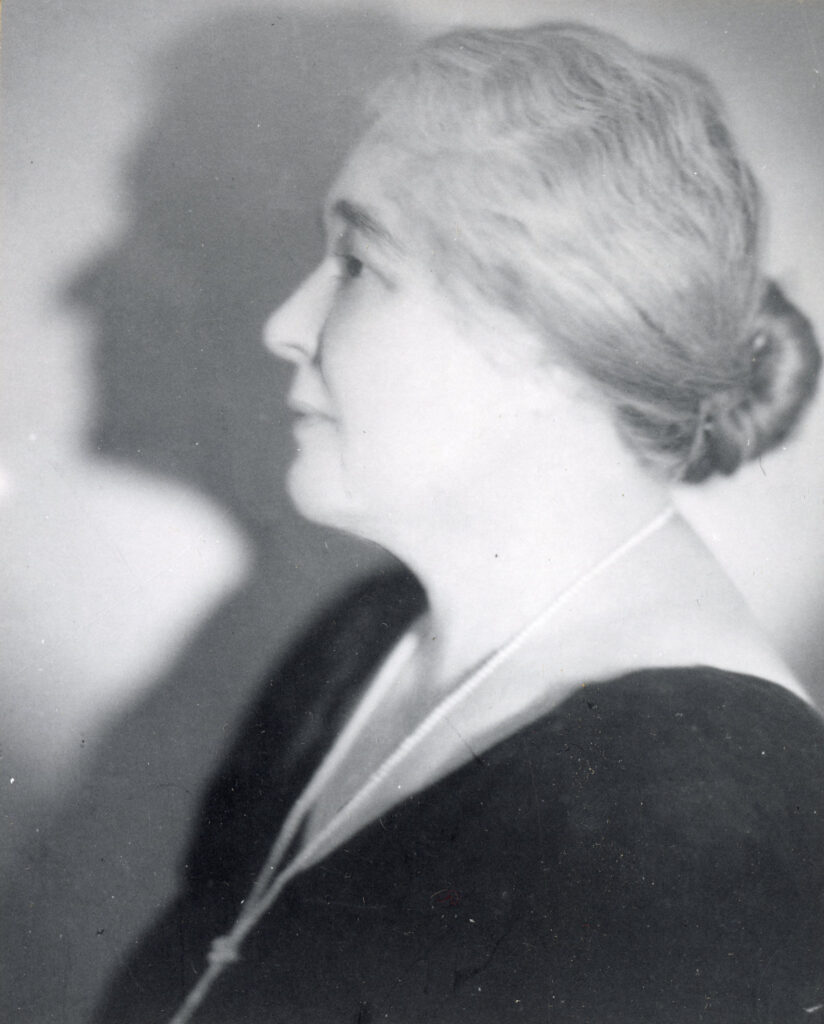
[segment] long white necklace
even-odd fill
[[[501,647],[490,655],[426,715],[418,725],[382,763],[348,802],[322,826],[281,870],[281,864],[319,794],[356,738],[361,728],[410,658],[416,646],[414,634],[407,633],[391,654],[359,707],[287,816],[267,859],[229,932],[213,941],[208,957],[208,966],[168,1024],[188,1024],[216,980],[229,964],[237,961],[243,941],[277,899],[287,884],[298,874],[313,864],[324,847],[334,850],[334,840],[367,803],[384,781],[460,703],[467,699],[505,661],[510,658],[568,601],[580,590],[662,527],[675,515],[675,508],[669,506],[574,581]]]

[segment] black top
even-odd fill
[[[583,686],[557,708],[370,824],[315,867],[294,879],[245,943],[241,961],[227,969],[194,1019],[205,1024],[504,1024],[509,1020],[558,1024],[756,1024],[824,1021],[824,953],[824,721],[788,691],[764,680],[703,667],[639,671],[605,683]],[[388,576],[364,586],[315,628],[269,682],[208,795],[189,855],[182,893],[116,978],[96,1019],[99,1024],[159,1024],[171,1015],[201,971],[211,938],[228,931],[282,821],[376,664],[421,607],[421,593],[407,577]]]

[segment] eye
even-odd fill
[[[357,257],[351,254],[340,254],[338,257],[342,272],[342,278],[346,280],[354,280],[361,276],[364,266],[363,262]]]

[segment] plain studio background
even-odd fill
[[[256,6],[206,0],[77,0],[32,4],[8,0],[3,23],[4,363],[2,494],[4,586],[0,606],[3,633],[0,864],[5,882],[2,919],[2,1019],[27,1023],[82,1021],[105,974],[172,890],[177,863],[198,794],[267,665],[328,595],[384,559],[378,551],[299,522],[284,498],[281,481],[292,443],[281,401],[287,375],[259,346],[261,323],[313,263],[319,249],[316,206],[351,135],[355,101],[419,34],[452,23],[577,18],[617,30],[634,42],[691,57],[717,81],[766,194],[770,215],[767,266],[824,333],[821,178],[824,161],[824,5],[813,0],[649,0],[645,2],[388,2],[373,5],[284,3]],[[680,499],[799,674],[824,703],[824,458],[824,404],[820,399],[786,451]]]

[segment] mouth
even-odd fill
[[[288,409],[296,415],[301,420],[323,420],[332,421],[333,417],[316,406],[296,396],[289,396],[286,403]]]
[[[295,399],[290,399],[286,404],[295,417],[292,426],[293,435],[299,443],[306,437],[307,433],[319,428],[333,426],[335,422],[334,418],[311,404]]]

